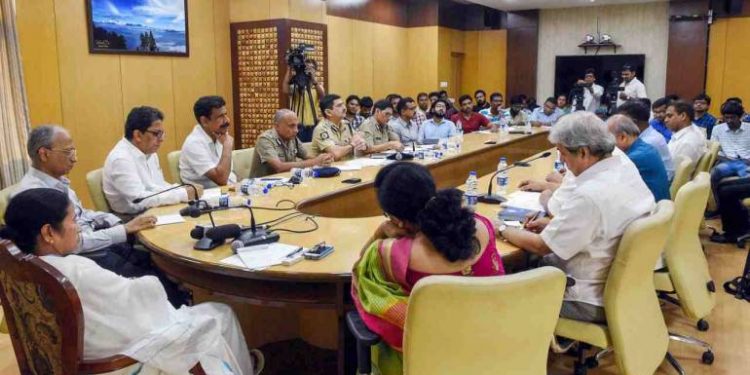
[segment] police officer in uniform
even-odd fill
[[[368,154],[382,152],[388,150],[402,150],[404,147],[400,141],[400,137],[394,132],[388,123],[393,113],[392,107],[388,100],[380,100],[374,104],[374,114],[361,125],[360,130],[364,135],[364,139],[367,146],[365,153]]]
[[[254,150],[250,177],[255,178],[288,171],[295,167],[299,168],[330,164],[333,160],[333,156],[328,153],[323,153],[315,157],[310,156],[302,146],[297,136],[299,130],[297,126],[298,118],[294,112],[288,109],[282,109],[277,111],[274,117],[274,128],[264,132],[258,139]]]
[[[344,119],[346,113],[346,109],[343,101],[340,96],[334,94],[330,94],[325,96],[320,100],[319,104],[323,117],[314,130],[312,140],[312,155],[316,157],[323,153],[327,153],[332,154],[335,160],[339,160],[350,155],[354,156],[355,151],[365,151],[367,146],[361,134],[353,132],[351,127]]]

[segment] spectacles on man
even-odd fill
[[[49,150],[53,152],[58,152],[63,154],[68,157],[73,157],[77,155],[77,149],[75,148],[60,149],[50,148],[46,148]]]
[[[147,133],[149,133],[156,137],[158,139],[163,139],[165,136],[165,132],[164,130],[160,130],[156,131],[147,129],[147,130],[144,131]]]

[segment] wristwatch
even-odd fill
[[[502,232],[506,230],[508,228],[507,224],[503,221],[502,220],[499,224],[498,228],[498,232],[502,237]]]

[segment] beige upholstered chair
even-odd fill
[[[111,210],[106,199],[106,197],[103,191],[102,182],[102,170],[101,168],[87,173],[86,178],[90,196],[97,211],[106,212],[111,212]]]
[[[0,190],[0,225],[4,225],[4,215],[9,201],[10,195],[14,192],[17,187],[17,183],[13,185],[9,186],[4,189]]]
[[[179,162],[181,153],[180,149],[176,151],[168,152],[167,156],[168,166],[169,172],[171,176],[171,182],[181,184],[182,182],[179,169]]]
[[[252,163],[254,150],[254,146],[246,149],[234,150],[232,153],[232,160],[234,172],[237,175],[238,181],[249,177],[252,170]]]

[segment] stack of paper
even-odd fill
[[[285,258],[300,248],[300,246],[277,243],[266,244],[246,247],[237,249],[237,254],[224,259],[220,262],[227,264],[252,270],[261,270],[272,266],[281,264]],[[307,250],[303,248],[303,252]]]
[[[539,200],[540,196],[539,192],[533,192],[515,191],[507,197],[508,199],[507,201],[501,204],[501,206],[508,207],[512,207],[529,210],[536,211],[545,211]]]

